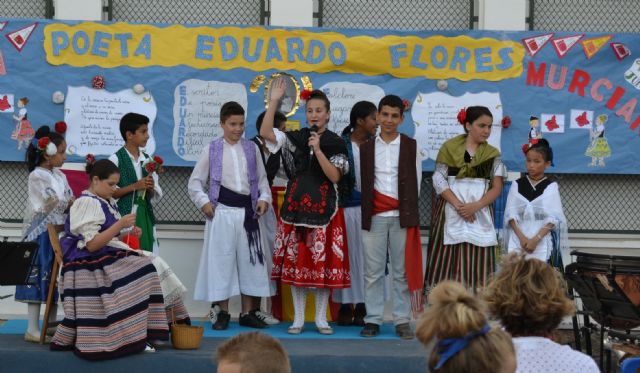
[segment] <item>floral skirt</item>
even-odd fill
[[[51,278],[51,271],[54,258],[54,253],[46,230],[38,236],[36,240],[38,244],[38,250],[32,261],[32,266],[29,278],[30,285],[22,285],[16,286],[15,300],[20,302],[35,303],[45,303],[47,299],[48,291]],[[56,289],[53,299],[55,304],[58,299],[58,293]]]
[[[318,228],[311,228],[292,225],[279,220],[276,233],[273,260],[272,279],[280,280],[284,283],[300,287],[327,288],[350,288],[350,273],[348,247],[343,209],[339,209],[334,217],[326,227]]]
[[[596,137],[592,142],[587,149],[585,153],[586,156],[601,158],[611,157],[611,150],[607,140],[602,137]]]

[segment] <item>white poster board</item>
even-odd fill
[[[384,90],[379,86],[361,83],[354,83],[353,82],[332,82],[324,85],[320,88],[327,96],[331,104],[331,114],[328,129],[340,135],[342,131],[350,123],[350,113],[353,106],[360,101],[370,101],[377,107],[378,103],[385,95]]]
[[[157,112],[157,107],[152,95],[148,92],[138,95],[131,89],[114,92],[86,87],[76,87],[68,86],[65,104],[65,121],[68,126],[66,137],[69,152],[83,156],[89,153],[96,155],[110,155],[117,151],[124,143],[119,127],[120,120],[124,114],[131,112],[146,115],[149,119],[148,129],[150,137],[145,148],[148,154],[154,154],[156,145],[153,133],[153,126]]]

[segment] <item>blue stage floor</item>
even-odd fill
[[[0,326],[0,372],[81,372],[85,373],[112,372],[124,373],[129,372],[215,372],[215,362],[213,358],[217,346],[227,338],[242,332],[256,330],[239,326],[236,322],[232,322],[229,329],[225,331],[211,331],[209,322],[205,323],[205,336],[201,348],[193,351],[175,350],[169,346],[159,349],[154,353],[145,353],[113,360],[98,362],[86,361],[77,357],[71,352],[51,352],[47,346],[24,342],[23,335],[26,328],[26,320],[10,320]],[[335,335],[325,336],[317,333],[313,324],[307,324],[303,333],[297,336],[286,334],[287,322],[261,331],[280,339],[289,355],[294,372],[335,372],[426,372],[426,350],[417,340],[403,341],[396,337],[392,325],[383,325],[381,336],[371,339],[366,339],[359,336],[360,327],[342,327],[334,326]]]

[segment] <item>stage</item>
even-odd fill
[[[215,372],[216,365],[213,357],[218,345],[231,336],[243,332],[256,330],[239,326],[236,322],[232,322],[229,329],[225,331],[213,331],[209,323],[205,322],[205,337],[199,350],[188,351],[174,350],[171,346],[161,347],[154,353],[143,353],[118,359],[99,362],[86,361],[77,357],[71,352],[54,352],[49,350],[48,346],[24,342],[23,337],[26,326],[26,320],[9,320],[0,325],[0,372],[81,372],[86,373],[113,372]],[[380,336],[372,339],[366,339],[359,336],[360,327],[342,327],[334,326],[335,335],[325,336],[317,333],[312,323],[305,324],[305,332],[297,336],[286,334],[287,323],[260,330],[280,339],[290,358],[293,372],[335,372],[426,372],[426,349],[416,340],[404,341],[395,336],[393,326],[389,324],[383,325]]]

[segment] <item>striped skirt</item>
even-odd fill
[[[159,277],[150,259],[129,251],[118,251],[100,257],[79,259],[63,265],[60,289],[65,315],[64,319],[58,326],[50,347],[54,350],[73,350],[77,356],[92,360],[103,360],[136,353],[143,351],[147,340],[168,340],[168,324]]]
[[[446,201],[438,196],[435,200],[429,238],[429,246],[427,258],[425,278],[425,292],[427,293],[439,283],[445,280],[454,280],[460,282],[469,289],[476,291],[486,286],[490,275],[496,270],[496,246],[482,247],[465,242],[448,246],[443,243]],[[493,218],[493,209],[491,208],[491,213]]]

